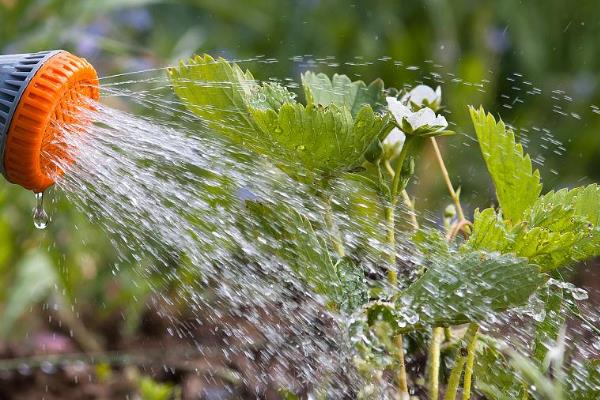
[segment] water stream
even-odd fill
[[[313,221],[323,221],[326,214],[331,212],[350,254],[364,269],[369,280],[381,281],[386,271],[381,269],[376,255],[387,249],[376,239],[364,240],[368,232],[384,231],[384,227],[347,213],[351,205],[357,206],[353,185],[343,181],[337,182],[336,190],[343,194],[330,205],[309,187],[293,180],[266,160],[218,138],[203,122],[186,110],[179,101],[164,93],[164,78],[144,80],[147,91],[129,89],[142,81],[135,80],[103,85],[104,97],[112,100],[127,99],[137,106],[160,111],[151,118],[137,116],[104,102],[78,109],[84,116],[82,126],[59,126],[62,134],[56,146],[63,146],[75,161],[71,163],[47,154],[64,174],[57,178],[56,186],[77,207],[109,235],[121,262],[138,264],[135,271],[147,280],[157,294],[168,304],[183,304],[192,317],[171,313],[172,325],[168,333],[195,344],[200,353],[206,350],[204,344],[195,342],[198,330],[214,330],[227,346],[223,350],[231,359],[243,355],[259,372],[254,387],[258,393],[271,383],[294,390],[303,385],[314,391],[319,381],[332,398],[340,398],[364,386],[352,362],[354,354],[349,330],[357,316],[330,311],[324,297],[313,292],[298,275],[283,242],[268,231],[299,223],[304,218]],[[481,328],[494,330],[494,323],[510,321],[517,313],[523,320],[539,312],[534,299],[528,307],[511,314],[494,317]],[[399,234],[398,261],[408,266],[418,263],[411,244]],[[315,225],[315,256],[326,257],[329,234],[324,226]],[[35,227],[44,228],[50,220],[43,207],[43,194],[38,194],[34,217]],[[299,220],[280,220],[265,212],[265,208],[286,209],[286,219],[301,216]],[[420,215],[421,224],[434,226],[440,222],[436,215]],[[398,219],[409,218],[406,209],[400,204]],[[291,254],[301,259],[304,254]]]

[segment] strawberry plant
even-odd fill
[[[589,398],[580,384],[582,366],[568,366],[553,346],[564,339],[564,317],[570,308],[568,285],[561,281],[560,269],[600,255],[600,186],[594,185],[544,192],[539,173],[510,128],[481,108],[468,108],[482,156],[496,191],[497,206],[465,214],[438,147],[438,137],[452,135],[442,111],[442,90],[420,85],[407,92],[384,87],[382,80],[353,82],[345,75],[305,72],[302,76],[302,93],[298,94],[275,81],[261,82],[235,64],[206,55],[197,57],[168,70],[175,92],[190,111],[202,119],[214,133],[259,155],[307,190],[318,212],[306,214],[291,204],[246,200],[246,210],[259,222],[243,229],[244,234],[256,238],[263,251],[279,256],[308,289],[321,295],[330,311],[348,317],[348,331],[355,347],[354,366],[366,382],[355,395],[361,398],[375,398],[392,393],[405,400],[420,387],[429,399],[456,399],[460,391],[464,400],[476,393],[493,399],[526,398],[562,399],[566,398]],[[452,202],[444,214],[443,228],[433,227],[417,215],[408,187],[420,147],[432,146]],[[535,323],[535,342],[532,349],[508,346],[480,326],[523,307],[534,298],[542,302],[546,316]],[[426,371],[407,372],[407,362],[415,358],[414,350],[422,345],[427,346]],[[597,367],[586,365],[587,389],[599,387]],[[391,377],[395,385],[391,388],[384,377]]]

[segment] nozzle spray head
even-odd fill
[[[77,122],[78,108],[85,105],[89,99],[97,100],[99,97],[98,78],[95,70],[86,60],[75,56],[63,50],[27,54],[0,56],[0,170],[9,181],[37,193],[42,192],[54,183],[54,178],[63,172],[47,155],[52,155],[59,158],[67,157],[62,146],[58,145],[61,125]]]

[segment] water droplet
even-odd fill
[[[46,374],[52,374],[56,372],[56,368],[55,365],[48,361],[45,361],[41,363],[40,369]]]
[[[25,363],[20,363],[17,369],[20,375],[26,376],[31,375],[32,371],[32,367]]]
[[[575,300],[580,301],[588,299],[588,294],[586,290],[580,288],[576,288],[571,291],[572,295]]]
[[[50,219],[48,215],[44,209],[43,203],[44,199],[44,192],[39,193],[35,193],[36,201],[36,206],[33,211],[33,216],[34,226],[38,229],[45,229],[49,223]]]

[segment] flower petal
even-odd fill
[[[433,126],[436,120],[436,116],[434,112],[429,108],[423,108],[418,111],[407,117],[408,121],[413,129],[417,129],[423,126]]]
[[[421,106],[426,102],[429,104],[434,103],[441,95],[441,87],[439,95],[430,87],[426,85],[418,85],[409,92],[410,101],[415,104]]]
[[[383,142],[384,145],[392,146],[401,145],[404,143],[406,135],[399,129],[395,127],[386,137]]]
[[[395,118],[398,124],[400,124],[403,118],[408,117],[412,113],[410,109],[403,104],[394,97],[387,97],[386,99],[388,106],[388,108],[391,112]]]

